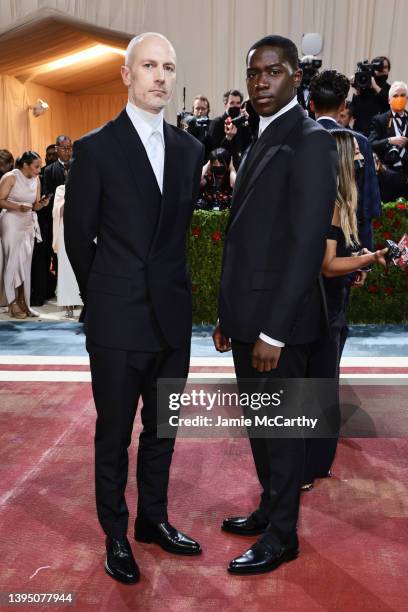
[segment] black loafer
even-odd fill
[[[252,514],[247,517],[233,517],[225,519],[222,524],[221,529],[227,532],[245,536],[251,536],[258,535],[264,533],[268,523],[264,522],[261,522],[255,518],[254,514]]]
[[[151,524],[136,520],[135,529],[135,540],[147,543],[155,543],[162,547],[165,551],[177,554],[188,555],[196,555],[201,553],[201,548],[200,544],[176,529],[168,521],[157,524]]]
[[[248,550],[240,556],[232,560],[227,570],[232,574],[249,575],[264,573],[272,571],[279,567],[282,563],[291,561],[297,558],[299,552],[297,544],[292,547],[281,547],[278,550],[267,543],[257,542]]]
[[[125,584],[133,584],[138,582],[140,578],[140,574],[139,569],[135,561],[129,542],[126,537],[122,539],[117,539],[106,537],[106,552],[105,569],[109,576]]]

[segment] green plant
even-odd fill
[[[194,324],[213,323],[217,320],[217,306],[224,237],[230,211],[212,212],[197,210],[194,214],[188,237],[188,252],[193,294],[193,320]],[[408,321],[408,270],[404,271],[392,267],[387,272],[376,265],[368,275],[364,288],[351,290],[350,300],[347,317],[350,323],[396,323]],[[395,202],[383,204],[383,215],[373,221],[374,235],[374,245],[377,249],[385,246],[385,240],[390,239],[398,242],[404,233],[408,233],[408,205],[405,200],[400,199]]]

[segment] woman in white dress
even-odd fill
[[[58,254],[58,271],[57,294],[57,302],[58,306],[65,307],[66,311],[65,317],[69,318],[73,318],[74,314],[74,306],[82,306],[83,304],[79,292],[78,284],[73,271],[66,252],[64,238],[64,228],[63,217],[65,197],[65,185],[61,185],[56,189],[53,208],[53,251]]]
[[[39,178],[41,167],[41,157],[33,151],[27,151],[16,160],[16,168],[4,174],[0,181],[0,294],[4,293],[10,316],[20,319],[24,319],[28,316],[39,316],[30,309],[31,267],[34,240],[41,241],[41,236],[36,211],[48,205],[49,201],[45,196],[41,198],[41,190]]]

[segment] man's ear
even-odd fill
[[[346,101],[344,101],[340,106],[338,110],[338,114],[339,114],[345,110],[346,106]]]
[[[121,74],[123,82],[125,86],[129,87],[131,83],[130,82],[130,69],[128,66],[122,65],[121,68]]]
[[[309,103],[310,109],[312,112],[313,113],[315,114],[316,109],[315,108],[314,101],[311,99]]]

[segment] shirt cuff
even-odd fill
[[[272,338],[263,333],[259,333],[259,338],[270,345],[282,348],[283,347],[285,346],[285,343],[282,342]]]

